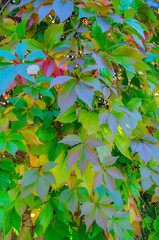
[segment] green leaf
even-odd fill
[[[19,39],[24,39],[26,30],[26,26],[28,19],[25,15],[23,19],[22,21],[23,22],[21,22],[17,25],[16,32]]]
[[[68,201],[68,200],[70,197],[72,190],[73,189],[67,189],[63,191],[60,196],[60,200],[62,203]]]
[[[5,210],[1,205],[0,208],[0,230],[1,230],[3,219],[5,214]]]
[[[117,134],[116,133],[114,140],[115,143],[120,152],[125,156],[130,159],[131,159],[129,150],[128,150],[130,143],[130,139],[123,135]]]
[[[14,172],[15,174],[15,168],[13,162],[13,161],[8,158],[4,157],[6,158],[2,158],[2,160],[0,162],[0,168],[9,172]]]
[[[22,183],[21,187],[23,188],[33,183],[37,180],[38,175],[38,171],[36,170],[29,170],[25,172],[22,179]]]
[[[7,193],[5,192],[0,192],[0,206],[7,205],[11,205],[11,203],[9,201],[9,197]]]
[[[9,219],[11,226],[19,232],[20,232],[20,228],[22,219],[21,218],[17,212],[16,212],[15,208],[13,208],[10,213],[10,219]]]
[[[145,55],[140,53],[135,49],[127,45],[123,46],[121,46],[116,48],[116,49],[112,51],[111,56],[115,59],[117,63],[123,65],[121,64],[125,64],[127,65],[135,63],[146,57]]]
[[[62,116],[61,118],[60,114],[61,115],[60,113],[56,119],[56,121],[58,121],[64,123],[71,123],[75,121],[76,119],[77,121],[77,117],[76,112],[77,106],[71,106],[70,108],[66,110],[66,111]]]
[[[40,141],[50,141],[55,138],[56,134],[56,132],[55,128],[50,126],[51,127],[45,127],[44,125],[42,126],[37,130],[36,134],[38,137]]]
[[[34,39],[33,38],[31,39],[29,38],[25,40],[27,42],[27,46],[28,50],[32,51],[39,50],[43,50],[43,48],[41,44],[42,43],[40,43]]]
[[[13,104],[11,105],[13,105],[18,108],[27,108],[28,106],[28,105],[25,99],[21,97],[22,98],[17,97],[13,97],[15,98],[11,98],[7,100]]]
[[[131,109],[135,108],[139,108],[141,105],[141,99],[139,98],[132,98],[127,104],[126,106]]]
[[[53,214],[53,210],[49,202],[45,204],[40,212],[39,217],[40,224],[43,226],[43,231],[44,233],[50,223],[51,219],[52,221]]]
[[[103,51],[105,51],[107,47],[107,38],[106,33],[102,33],[102,31],[99,25],[95,24],[95,25],[93,29],[93,38],[97,43],[98,44],[100,49]]]
[[[6,171],[0,169],[0,191],[6,191],[6,190],[8,187],[10,179],[10,174]]]
[[[14,156],[15,156],[15,152],[16,153],[18,149],[16,144],[11,141],[8,141],[6,144],[6,150],[11,154]]]
[[[19,198],[21,197],[19,195],[18,199],[17,197],[15,203],[15,208],[17,212],[21,217],[22,215],[23,214],[25,210],[27,205],[26,204],[24,200]]]
[[[31,110],[31,111],[35,116],[40,118],[43,119],[43,113],[41,109],[36,107],[33,107]]]
[[[45,32],[44,37],[44,42],[47,49],[50,50],[59,40],[59,39],[63,32],[63,24],[58,25],[56,24],[49,26]]]
[[[79,112],[79,117],[78,121],[82,123],[83,127],[87,130],[88,127],[88,135],[91,135],[97,132],[99,128],[99,118],[97,113],[95,112],[89,112],[85,109],[81,109]]]

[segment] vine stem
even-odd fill
[[[8,0],[4,5],[0,11],[0,15],[2,13],[5,7],[9,4],[10,0]]]

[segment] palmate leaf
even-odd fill
[[[78,200],[77,195],[73,192],[70,197],[69,202],[68,200],[67,205],[68,209],[72,212],[73,215],[78,205]]]
[[[70,134],[72,135],[68,135],[65,137],[60,141],[58,142],[61,143],[67,144],[73,146],[77,144],[81,143],[81,140],[79,136],[74,134]]]
[[[39,197],[40,197],[43,202],[46,195],[48,192],[50,184],[49,183],[43,176],[39,176],[36,189],[37,192]]]
[[[11,82],[12,83],[13,82],[17,74],[15,68],[16,67],[11,66],[13,67],[9,67],[0,71],[1,80],[0,83],[1,84],[0,91],[0,95],[2,95],[6,90],[9,86]]]
[[[66,0],[68,1],[64,2],[61,0],[56,0],[54,1],[52,6],[54,11],[55,11],[55,15],[59,17],[60,18],[60,22],[64,22],[72,13],[74,9],[74,5],[72,1],[70,0]]]
[[[96,19],[99,26],[101,27],[102,31],[103,32],[107,31],[110,27],[110,25],[104,18],[96,16]]]
[[[109,191],[113,193],[115,196],[116,187],[116,183],[113,177],[108,174],[109,173],[104,172],[104,180],[107,187]]]
[[[93,88],[86,85],[85,83],[81,82],[77,84],[76,87],[76,93],[81,100],[86,103],[87,103],[90,108],[92,108],[92,102],[94,94],[94,90]]]
[[[50,203],[48,201],[43,207],[40,212],[39,215],[38,220],[39,218],[40,223],[43,227],[43,231],[44,233],[49,224],[52,219],[53,215],[53,210]]]
[[[98,159],[98,155],[96,151],[91,147],[87,146],[84,146],[84,154],[86,158],[87,160],[88,158],[88,162],[89,161],[96,165],[99,165]]]
[[[98,207],[96,209],[95,219],[96,223],[105,231],[106,234],[107,221],[107,217],[102,210]]]
[[[80,146],[75,147],[68,151],[68,155],[67,162],[68,169],[70,169],[70,166],[71,168],[80,157],[81,156],[81,152],[82,146],[78,145]]]
[[[135,63],[146,57],[145,55],[138,52],[138,51],[131,47],[127,45],[123,46],[121,46],[116,48],[116,49],[112,51],[111,56],[115,59],[117,63],[123,65],[121,64],[125,64],[127,65]]]
[[[88,139],[87,137],[86,144],[89,146],[95,148],[101,146],[102,146],[106,145],[99,140],[94,137],[89,137]]]
[[[63,88],[58,95],[58,104],[60,108],[61,112],[61,116],[63,115],[66,110],[74,104],[77,99],[77,95],[75,91],[75,85],[76,83],[74,82],[72,83],[70,83],[63,87]]]
[[[21,187],[23,188],[33,183],[37,180],[38,175],[38,171],[36,170],[29,170],[25,172],[22,179],[22,183]]]
[[[138,152],[140,158],[146,163],[150,161],[152,157],[152,156],[158,158],[159,158],[159,147],[155,144],[144,141],[140,142],[142,141],[131,141],[130,146],[132,150],[133,154],[134,152]]]

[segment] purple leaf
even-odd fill
[[[106,216],[113,217],[111,216],[116,215],[116,211],[114,207],[110,204],[101,204],[99,205],[101,209],[106,215]]]
[[[109,166],[114,164],[118,158],[119,157],[114,157],[110,155],[111,156],[105,156],[105,158],[102,162],[104,167],[105,166]]]
[[[39,14],[40,20],[39,22],[41,22],[49,13],[52,9],[52,5],[44,5],[40,6],[40,8],[36,11],[34,12],[37,12]]]
[[[109,113],[106,109],[104,112],[100,112],[99,115],[99,125],[106,123],[108,118]]]
[[[47,172],[48,171],[54,168],[54,167],[58,164],[52,161],[50,161],[46,163],[41,169],[41,171]]]
[[[93,210],[95,206],[93,202],[86,202],[84,203],[83,204],[81,210],[81,212],[80,217],[89,213]]]
[[[45,179],[46,180],[50,183],[54,183],[55,185],[55,179],[54,175],[50,172],[43,172],[43,176]]]
[[[77,94],[75,92],[75,83],[71,83],[65,86],[64,87],[60,92],[58,95],[58,104],[61,110],[61,117],[65,111],[70,107],[73,105],[77,98]]]
[[[95,206],[94,208],[91,212],[86,215],[85,216],[86,230],[87,232],[88,230],[88,229],[92,224],[94,222],[95,216]]]
[[[110,167],[112,168],[107,168],[106,171],[113,177],[119,179],[125,179],[122,175],[120,171],[115,167]]]
[[[22,179],[22,183],[21,187],[23,188],[33,183],[37,180],[38,175],[38,171],[36,170],[29,170],[25,172]]]
[[[98,90],[101,91],[101,85],[98,79],[90,77],[86,77],[88,78],[83,78],[85,84]]]
[[[92,55],[96,62],[98,66],[98,68],[103,69],[105,66],[104,62],[102,58],[102,57],[95,53],[92,54]]]
[[[150,135],[145,135],[143,138],[143,139],[148,140],[155,143],[158,143],[158,140],[152,136]]]
[[[95,220],[100,227],[106,232],[107,222],[107,216],[103,213],[105,212],[101,211],[101,209],[97,207],[96,210]]]
[[[67,161],[68,171],[70,168],[70,166],[71,168],[80,157],[81,153],[81,146],[76,146],[78,147],[72,148],[72,149],[68,151],[68,156]]]
[[[72,212],[73,215],[78,205],[78,199],[75,193],[72,193],[72,194],[68,202],[67,201],[67,205],[68,209]]]
[[[132,141],[130,144],[133,153],[136,152],[138,152],[139,155],[142,160],[146,163],[150,161],[152,157],[153,156],[158,158],[159,156],[159,149],[157,145],[149,143],[145,141],[142,142],[138,141]]]
[[[74,69],[76,65],[76,62],[75,61],[71,62],[68,66],[68,70],[70,74],[71,74]]]
[[[92,148],[87,146],[85,146],[84,149],[84,154],[85,156],[88,160],[89,161],[96,165],[99,165],[98,160],[98,155],[96,151]]]
[[[115,196],[116,186],[116,182],[115,181],[108,173],[104,172],[104,179],[107,187],[109,191],[113,193]]]
[[[151,186],[152,184],[152,182],[151,177],[147,177],[149,178],[141,179],[141,184],[144,191],[148,190]]]
[[[74,4],[72,0],[68,0],[64,2],[61,0],[56,0],[54,1],[52,6],[54,11],[55,11],[55,15],[59,17],[60,19],[61,24],[63,22],[69,17],[70,17],[70,14],[71,16],[74,9]]]
[[[85,83],[81,82],[80,83],[76,85],[76,93],[81,100],[86,103],[87,103],[90,108],[92,108],[92,102],[94,94],[94,90],[93,88],[86,85]]]
[[[72,135],[68,135],[65,137],[60,141],[58,142],[61,143],[67,144],[73,146],[77,144],[81,143],[81,140],[79,136],[74,134],[70,134]]]
[[[94,137],[90,137],[86,140],[86,144],[91,147],[95,148],[101,146],[102,146],[106,145],[99,140]]]
[[[151,176],[154,182],[159,186],[159,174],[154,172],[151,172]]]
[[[78,166],[80,170],[82,175],[83,175],[84,171],[86,168],[88,164],[88,161],[85,157],[84,155],[81,160],[78,162]]]
[[[110,27],[110,25],[104,18],[96,16],[96,19],[99,26],[101,27],[102,31],[103,32],[107,31]]]
[[[109,98],[111,93],[109,88],[108,87],[104,87],[102,90],[102,93],[106,96],[104,97]]]
[[[66,76],[59,76],[55,78],[54,78],[51,83],[50,86],[51,89],[53,86],[63,84],[73,78],[74,77]]]
[[[150,169],[149,169],[145,166],[141,167],[140,170],[141,178],[144,179],[150,177],[151,173]]]
[[[44,199],[47,193],[48,193],[49,187],[50,186],[47,180],[45,180],[45,178],[41,176],[39,176],[37,185],[36,189],[38,196],[42,199],[40,200],[44,201]]]
[[[118,123],[114,115],[110,113],[108,116],[108,124],[110,129],[113,134],[114,137],[116,133],[118,128]]]
[[[108,14],[106,15],[113,19],[121,23],[122,24],[123,24],[123,20],[122,19],[119,15],[115,14]]]
[[[103,179],[102,172],[95,174],[94,177],[94,189],[95,189],[100,186],[101,186]]]
[[[98,69],[98,65],[90,65],[88,66],[82,70],[82,73],[89,72],[93,70],[94,70]]]

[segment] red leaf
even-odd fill
[[[51,61],[47,60],[46,62],[45,60],[42,66],[42,70],[45,77],[50,77],[53,73],[55,68],[55,64],[54,61]]]

